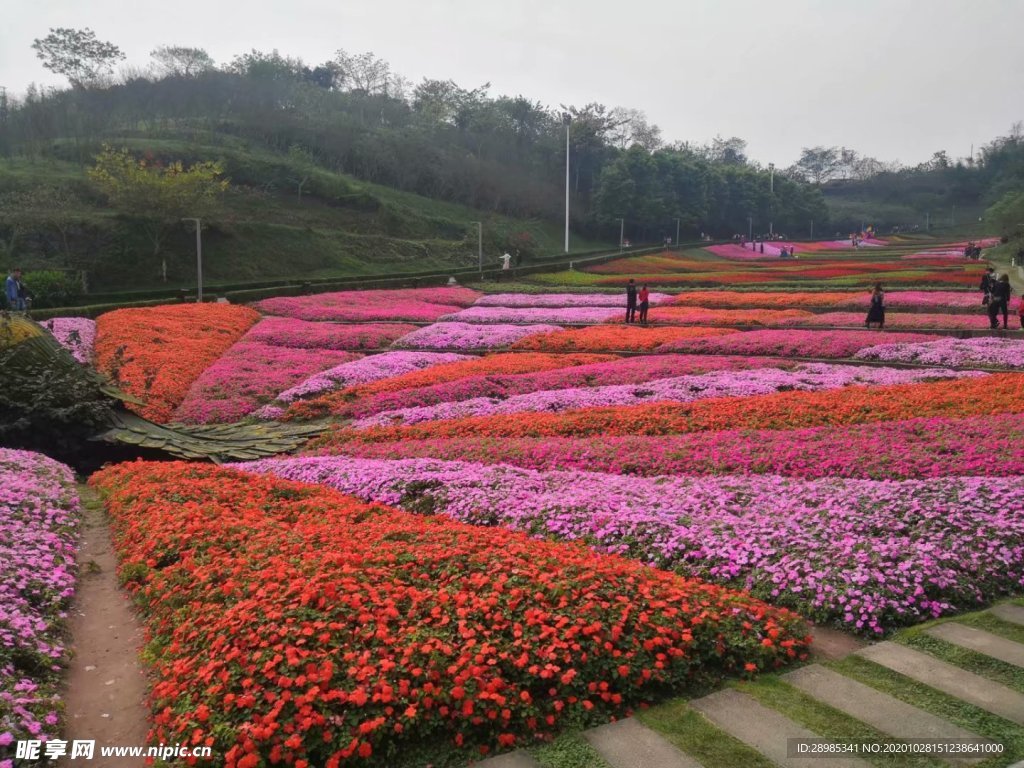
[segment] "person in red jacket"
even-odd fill
[[[649,304],[649,292],[646,285],[642,285],[638,294],[639,310],[639,315],[640,323],[645,326],[647,325],[647,321]]]

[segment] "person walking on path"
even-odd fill
[[[998,315],[1002,313],[1003,329],[1008,329],[1008,306],[1012,291],[1008,274],[1003,274],[999,279],[993,282],[991,290],[991,298],[988,307],[988,312],[991,330],[998,329]]]
[[[649,305],[649,292],[646,285],[642,285],[638,294],[639,306],[639,318],[641,325],[647,326],[647,322]]]
[[[988,306],[991,300],[991,294],[995,278],[994,270],[992,267],[988,267],[986,271],[982,276],[979,288],[983,292],[982,306]]]
[[[881,283],[876,283],[871,293],[871,302],[868,314],[865,322],[866,328],[870,328],[872,323],[878,323],[878,328],[883,329],[885,320],[884,303],[884,293],[882,289]]]
[[[16,267],[7,277],[5,283],[5,295],[9,309],[12,311],[25,311],[27,292],[22,281],[22,270]]]
[[[630,323],[634,322],[637,308],[637,290],[634,279],[630,278],[627,285],[626,292],[627,305],[626,308],[626,323]]]

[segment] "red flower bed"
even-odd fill
[[[193,382],[259,319],[259,314],[249,307],[212,303],[171,305],[116,310],[98,317],[95,353],[96,368],[111,378],[126,392],[145,401],[143,406],[128,406],[148,419],[159,422],[168,422],[174,410],[184,399]]]
[[[655,328],[624,324],[620,326],[603,325],[538,334],[521,339],[512,345],[512,349],[554,352],[588,351],[592,352],[607,351],[650,351],[668,342],[689,338],[722,335],[739,332],[734,329],[689,327],[663,327]]]
[[[384,765],[408,747],[443,738],[483,753],[549,733],[564,723],[597,722],[672,687],[781,665],[804,656],[808,640],[799,617],[739,593],[650,568],[616,556],[598,555],[581,545],[542,541],[502,529],[474,527],[442,516],[415,515],[361,502],[326,488],[197,464],[138,462],[105,469],[92,478],[113,519],[122,577],[142,608],[156,653],[152,741],[211,745],[229,768],[253,768],[270,764],[335,768],[342,764]]]
[[[989,414],[1024,412],[1024,374],[998,374],[972,379],[875,387],[854,387],[814,392],[793,391],[750,397],[711,398],[682,404],[656,403],[634,406],[597,407],[559,413],[535,413],[525,420],[521,414],[480,416],[393,427],[373,427],[359,430],[339,429],[310,444],[309,453],[343,451],[346,443],[465,437],[525,437],[614,435],[662,435],[713,430],[760,429],[787,429],[908,419],[927,416],[960,417]]]

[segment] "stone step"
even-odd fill
[[[1015,666],[1024,667],[1024,645],[991,633],[954,622],[946,622],[927,629],[926,634],[967,649],[986,655]]]
[[[588,730],[583,733],[584,739],[614,768],[701,768],[700,763],[681,751],[658,734],[632,718],[619,721]]]
[[[1024,625],[1024,606],[1007,603],[1003,603],[995,606],[989,610],[991,614],[1004,621],[1020,625]]]
[[[866,645],[864,641],[848,633],[826,627],[812,626],[810,633],[813,639],[810,649],[814,656],[829,660],[837,660],[853,653]]]
[[[935,657],[892,642],[886,641],[861,650],[858,655],[956,698],[964,701],[1020,725],[1024,725],[1024,695],[1007,687],[945,662]]]
[[[517,750],[512,752],[507,753],[472,764],[473,768],[541,768],[540,764],[529,754],[521,750]]]
[[[939,739],[979,740],[980,736],[859,682],[818,665],[811,665],[783,675],[782,680],[818,700],[888,735],[902,740]],[[953,764],[966,764],[984,759],[984,757],[965,760],[950,759]]]
[[[801,726],[777,712],[762,705],[749,695],[731,689],[720,691],[692,702],[691,706],[702,713],[716,726],[760,752],[767,758],[783,768],[808,768],[812,765],[830,768],[865,768],[870,764],[858,758],[847,757],[829,758],[789,757],[788,740],[792,738],[807,739],[821,739],[819,735]]]

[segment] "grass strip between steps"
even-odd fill
[[[941,692],[859,656],[851,655],[841,660],[825,663],[826,667],[872,687],[895,698],[948,721],[979,735],[1005,745],[1004,753],[975,764],[976,768],[1002,768],[1024,759],[1024,728],[987,711]]]
[[[774,768],[774,763],[753,749],[712,724],[700,713],[690,708],[685,700],[677,699],[638,713],[637,718],[646,726],[657,732],[681,750],[694,758],[706,768],[734,768],[739,765],[748,768]]]
[[[589,744],[578,732],[561,734],[550,743],[529,749],[531,754],[543,768],[611,768],[596,749]]]

